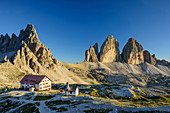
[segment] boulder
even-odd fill
[[[141,44],[138,43],[135,39],[131,38],[130,38],[124,47],[121,55],[122,56],[122,60],[127,63],[130,64],[139,64],[144,62],[143,52],[143,48]]]

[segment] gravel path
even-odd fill
[[[44,101],[42,102],[40,102],[40,106],[36,106],[39,108],[40,113],[49,113],[51,110],[46,106]]]

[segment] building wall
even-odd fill
[[[79,93],[79,88],[78,88],[75,90],[76,91],[71,93],[70,91],[66,91],[66,95],[77,96]]]
[[[24,84],[20,84],[20,88],[28,89],[32,87],[35,87],[36,90],[51,90],[51,82],[47,77],[43,77],[45,78],[38,84],[33,85],[29,83]]]
[[[29,83],[25,84],[20,84],[20,88],[21,88],[27,89],[28,87],[28,89],[32,87],[33,87],[35,86]]]
[[[79,88],[77,88],[75,92],[75,95],[76,97],[79,93]]]
[[[68,95],[75,96],[75,92],[70,93],[72,92],[68,91],[66,91],[66,95]]]
[[[39,90],[51,90],[51,82],[46,76],[39,84]]]

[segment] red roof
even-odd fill
[[[23,84],[25,83],[36,84],[37,84],[41,82],[44,78],[45,77],[47,76],[45,75],[25,75],[21,81],[19,82]]]

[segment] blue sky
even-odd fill
[[[40,41],[44,44],[49,48],[56,59],[63,62],[72,63],[83,62],[85,55],[85,50],[87,49],[97,41],[100,47],[108,35],[112,35],[118,40],[121,54],[124,45],[130,37],[134,38],[143,46],[144,50],[147,50],[151,52],[151,54],[156,54],[156,57],[160,59],[165,59],[170,61],[170,0],[45,0],[47,1],[39,0],[6,0],[4,1],[0,1],[0,34],[8,33],[10,35],[14,32],[17,36],[20,30],[26,27],[27,24],[33,24],[37,31]]]

